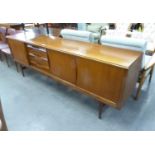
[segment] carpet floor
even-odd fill
[[[0,60],[0,95],[7,124],[9,130],[16,131],[51,131],[60,130],[58,131],[66,130],[70,131],[74,130],[79,131],[115,131],[138,130],[155,130],[155,86],[155,75],[154,75],[150,86],[148,88],[148,80],[146,81],[142,91],[142,93],[138,101],[136,101],[131,97],[127,100],[124,106],[121,110],[118,110],[108,106],[105,107],[101,120],[97,118],[98,114],[98,102],[94,99],[89,96],[84,95],[65,86],[33,70],[29,69],[25,70],[26,77],[22,77],[22,75],[16,71],[15,67],[11,61],[12,64],[10,68],[8,68],[4,60],[2,63]]]

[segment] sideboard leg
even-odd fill
[[[99,109],[98,118],[101,119],[102,117],[103,108],[104,104],[100,102],[99,103]]]
[[[19,63],[15,62],[15,66],[18,73],[19,72],[18,69],[18,64]]]
[[[25,77],[24,70],[24,68],[21,64],[20,66],[21,72],[23,76],[24,77]]]

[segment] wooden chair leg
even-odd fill
[[[98,117],[100,120],[102,118],[103,106],[105,105],[103,103],[99,102],[99,106]]]
[[[2,53],[0,53],[0,61],[2,61]]]
[[[8,58],[7,54],[4,54],[6,61],[8,67],[10,67]]]
[[[0,55],[1,58],[0,58],[2,62],[4,60],[3,57],[4,59],[3,54],[2,52]]]
[[[136,93],[135,100],[138,100],[139,97],[141,92],[141,89],[145,80],[145,78],[141,79],[141,81],[139,83],[139,85]]]

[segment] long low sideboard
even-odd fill
[[[26,67],[29,67],[42,73],[72,88],[88,95],[92,96],[99,101],[99,118],[101,118],[102,108],[104,104],[120,109],[125,101],[132,93],[135,88],[139,72],[141,68],[142,57],[142,53],[140,52],[117,48],[99,45],[98,44],[82,42],[78,41],[66,40],[62,38],[51,36],[42,35],[38,35],[29,32],[21,33],[7,37],[9,46],[11,50],[14,61]]]

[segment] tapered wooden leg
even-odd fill
[[[103,108],[104,104],[100,102],[99,103],[99,107],[98,118],[101,119],[102,117]]]
[[[153,71],[154,67],[153,67],[150,72],[149,83],[151,82],[153,74]]]
[[[138,87],[135,98],[135,100],[139,100],[138,99],[140,95],[141,89],[145,80],[145,78],[141,79],[141,80]]]
[[[8,131],[8,130],[5,119],[3,112],[1,102],[1,98],[0,100],[0,119],[2,127],[1,125],[0,130],[1,131]]]
[[[20,67],[23,77],[25,77],[24,70],[22,65],[20,65]]]
[[[15,62],[15,66],[18,73],[19,72],[18,68],[18,64],[19,63]]]

